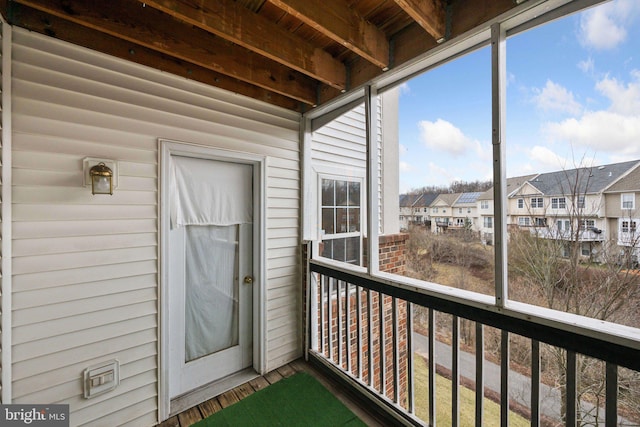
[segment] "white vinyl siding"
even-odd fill
[[[158,137],[267,156],[266,193],[266,369],[272,369],[301,356],[299,221],[300,214],[299,115],[203,85],[20,30],[15,30],[13,52],[13,267],[13,399],[15,403],[70,403],[72,425],[154,425],[157,420],[158,272]],[[119,164],[119,184],[113,196],[94,196],[82,184],[82,159],[86,157],[113,159]],[[89,400],[82,398],[81,372],[87,367],[116,357],[121,363],[121,384],[113,391]]]
[[[317,167],[343,168],[347,171],[358,171],[364,174],[366,155],[365,112],[364,105],[361,105],[342,115],[314,132],[312,136],[312,164]]]
[[[307,187],[306,195],[309,199],[307,203],[308,209],[305,216],[305,220],[315,224],[307,228],[315,234],[305,236],[311,240],[322,238],[317,233],[321,229],[320,208],[320,177],[342,179],[347,180],[356,178],[365,181],[366,163],[365,106],[362,104],[336,118],[312,133],[310,144],[310,165],[312,172]],[[365,190],[363,186],[362,193],[362,206],[366,206]],[[366,224],[361,224],[363,230]]]
[[[366,173],[366,156],[365,107],[361,104],[328,123],[312,133],[311,142],[311,167],[313,171],[313,175],[307,187],[309,194],[313,195],[309,205],[313,213],[307,211],[306,220],[319,224],[317,212],[319,212],[318,203],[319,174],[331,175],[343,179],[360,178],[365,179]],[[377,182],[379,205],[379,231],[383,231],[383,184],[382,155],[383,150],[382,121],[382,108],[379,102],[375,117],[377,125],[374,142],[377,155],[379,168]],[[362,187],[362,207],[366,208],[366,188]],[[308,239],[315,240],[320,236],[309,235]],[[317,227],[310,227],[310,229],[317,229]]]

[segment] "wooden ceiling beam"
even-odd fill
[[[287,96],[310,105],[317,104],[317,82],[282,65],[186,24],[182,24],[159,12],[152,9],[145,13],[146,20],[140,19],[142,6],[136,3],[120,0],[112,0],[102,3],[99,11],[92,0],[13,0],[18,3],[89,28],[145,47],[216,72],[230,76],[273,92]]]
[[[12,18],[16,24],[31,31],[36,32],[130,61],[185,78],[203,83],[291,110],[301,112],[302,103],[293,99],[211,70],[158,52],[128,41],[105,34],[90,30],[72,22],[26,7],[13,5]],[[6,17],[6,10],[1,10]]]
[[[294,16],[321,33],[351,50],[380,68],[386,70],[389,64],[389,43],[384,33],[374,25],[364,19],[343,0],[324,0],[320,1],[298,0],[267,0],[284,11]]]
[[[450,37],[454,38],[489,20],[490,20],[516,6],[514,0],[456,0],[452,2],[451,13],[451,30]],[[414,24],[393,36],[394,50],[394,67],[400,66],[426,53],[438,45],[436,39],[425,35],[422,27]],[[367,61],[358,58],[350,64],[350,86],[355,87],[364,84],[383,73]],[[319,95],[320,104],[331,99],[325,88],[321,88]]]
[[[283,28],[277,24],[253,12],[232,0],[218,0],[206,2],[195,0],[138,0],[144,4],[150,6],[189,24],[200,28],[298,71],[340,90],[346,89],[346,67],[327,52]]]
[[[496,17],[517,6],[517,2],[510,0],[456,0],[451,3],[452,14],[451,23],[451,36],[454,37],[472,28]]]
[[[446,10],[442,0],[394,0],[404,11],[437,41],[444,40],[446,31]]]

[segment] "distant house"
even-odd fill
[[[456,200],[452,206],[452,226],[459,229],[462,228],[467,228],[474,231],[479,231],[479,225],[477,207],[477,199],[483,193],[479,192],[468,192],[466,193],[462,193]]]
[[[406,194],[400,195],[400,229],[407,229],[411,225],[428,225],[430,222],[430,205],[435,200],[438,195],[434,193],[418,193],[414,194]]]
[[[529,227],[531,232],[542,238],[562,239],[568,242],[565,251],[569,250],[570,242],[578,242],[582,256],[598,258],[598,254],[602,248],[602,243],[611,237],[610,229],[607,224],[604,192],[615,183],[632,170],[638,167],[638,160],[595,167],[578,168],[540,174],[520,185],[509,197],[507,209],[510,215],[511,224],[520,227]]]
[[[628,261],[636,264],[640,258],[640,205],[640,162],[618,180],[614,184],[610,185],[604,193],[605,201],[606,229],[609,230],[609,237],[617,242],[617,245],[621,247],[621,255],[626,256]]]
[[[400,229],[408,229],[409,225],[414,222],[417,215],[416,207],[415,209],[414,205],[422,196],[422,194],[403,194],[399,196],[399,213]]]
[[[640,160],[619,163],[514,177],[506,179],[506,223],[509,230],[527,230],[541,238],[565,240],[568,244],[564,246],[565,255],[569,251],[571,242],[578,242],[581,255],[596,260],[602,260],[603,242],[614,241],[620,248],[620,254],[631,260],[637,260],[640,256],[640,213],[638,206],[640,199]],[[400,196],[401,227],[405,228],[411,223],[430,223],[430,230],[436,233],[467,227],[471,230],[479,232],[481,242],[493,245],[495,232],[493,188],[483,192],[429,194],[425,193]]]
[[[462,193],[445,193],[437,196],[431,205],[431,231],[438,233],[446,231],[449,227],[453,225],[453,206]]]
[[[493,245],[495,229],[494,198],[493,200],[494,188],[492,187],[481,194],[477,199],[476,204],[478,216],[478,224],[480,232],[480,237],[483,243]],[[510,194],[528,180],[535,178],[538,174],[531,174],[529,175],[507,178],[506,187],[506,194]],[[511,211],[507,210],[507,224],[511,223],[510,219]]]

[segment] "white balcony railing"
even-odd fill
[[[548,239],[567,240],[585,242],[591,242],[604,241],[604,231],[602,230],[593,228],[589,229],[580,230],[577,235],[575,231],[567,230],[561,230],[545,227],[534,227],[529,228],[531,234],[534,234],[536,237]]]
[[[618,236],[618,245],[621,246],[637,247],[640,246],[640,232],[620,232]]]

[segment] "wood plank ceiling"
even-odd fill
[[[445,40],[456,36],[516,6],[515,0],[108,0],[5,0],[0,3],[0,11],[10,24],[64,40],[112,55],[258,99],[299,112],[306,111],[426,52]]]

